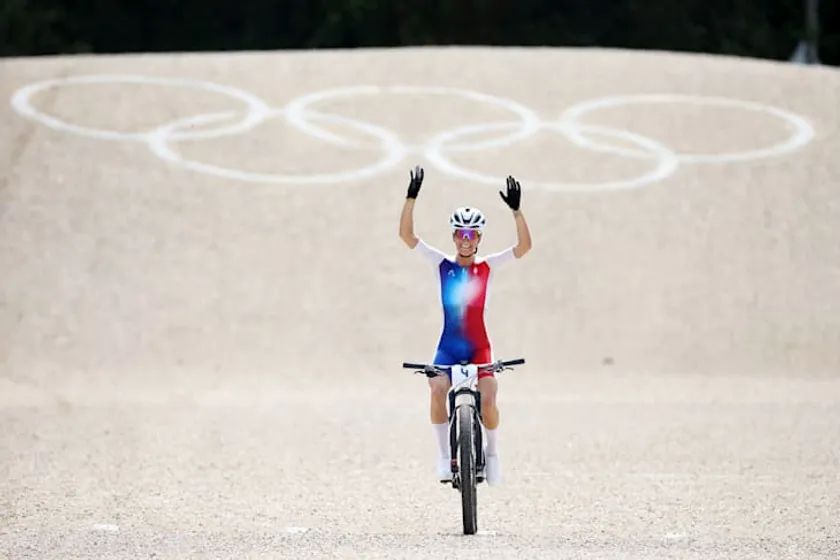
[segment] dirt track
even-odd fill
[[[840,554],[840,195],[840,71],[722,58],[592,50],[405,49],[379,51],[71,58],[2,61],[0,77],[0,258],[0,558],[381,557],[613,558],[837,558]],[[513,240],[513,224],[497,193],[508,173],[520,177],[535,250],[496,277],[488,318],[497,357],[525,356],[527,365],[501,380],[503,486],[479,490],[479,536],[461,537],[458,494],[434,481],[434,442],[428,425],[425,381],[398,368],[403,360],[430,360],[441,324],[432,272],[396,238],[397,221],[410,169],[417,161],[427,168],[417,211],[418,234],[448,250],[446,214],[461,203],[482,207],[490,221],[483,252],[501,249]],[[487,185],[448,172],[416,148],[459,126],[515,122],[510,102],[518,102],[549,123],[580,101],[645,94],[711,96],[769,105],[805,120],[814,135],[776,153],[742,161],[720,161],[720,154],[779,146],[798,132],[768,110],[658,102],[606,108],[581,116],[585,148],[546,128],[532,138],[503,144],[515,125],[449,139],[443,150],[453,164],[500,179]],[[105,74],[144,76],[145,83],[65,85],[32,94],[30,106],[61,121],[122,133],[110,139],[67,130],[20,114],[21,88],[41,80]],[[268,113],[307,93],[361,85],[451,88],[446,91],[375,90],[313,102],[307,135],[289,124],[293,111]],[[629,189],[551,190],[534,182],[627,182],[658,169],[662,178]],[[217,90],[149,83],[152,77],[210,82],[242,91],[232,100]],[[268,118],[212,138],[196,139],[253,114]],[[302,178],[283,184],[248,180],[281,172]],[[674,160],[687,153],[718,154],[709,161]],[[490,147],[459,152],[450,145],[483,142]],[[343,174],[334,181],[305,183],[315,174]],[[454,94],[458,87],[508,101]],[[379,158],[383,167],[357,174]]]

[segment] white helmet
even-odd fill
[[[484,226],[487,221],[479,209],[468,207],[460,207],[454,211],[450,218],[450,224],[453,229],[470,229],[482,232]]]

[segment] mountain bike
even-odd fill
[[[473,364],[466,362],[457,365],[447,366],[429,364],[403,363],[403,368],[416,370],[430,378],[440,375],[449,375],[451,384],[448,394],[448,406],[452,487],[460,491],[462,507],[463,530],[464,534],[474,534],[477,530],[477,485],[484,481],[485,461],[482,430],[484,426],[481,411],[481,394],[477,389],[477,380],[480,373],[489,372],[497,374],[505,370],[513,370],[512,366],[524,364],[525,359],[504,360],[483,364]]]

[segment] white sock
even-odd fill
[[[444,459],[449,460],[450,458],[449,431],[449,422],[437,424],[431,424],[435,432],[438,446],[439,456]]]
[[[498,428],[494,429],[485,429],[486,439],[486,446],[485,453],[488,455],[498,455]]]

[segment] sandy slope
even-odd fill
[[[221,54],[5,60],[0,67],[0,166],[0,558],[260,557],[351,557],[416,558],[447,555],[545,558],[805,558],[840,555],[840,375],[840,252],[837,190],[840,180],[840,72],[722,58],[593,50],[404,49],[345,52]],[[509,172],[521,179],[535,250],[496,277],[488,319],[498,356],[525,356],[529,364],[501,381],[505,486],[480,489],[480,528],[491,533],[461,538],[457,494],[433,481],[433,451],[424,381],[399,369],[401,360],[430,360],[440,325],[432,270],[402,246],[395,231],[409,171],[416,161],[427,167],[417,214],[419,234],[448,250],[446,215],[455,205],[476,204],[490,216],[484,252],[503,248],[513,240],[512,222],[496,192]],[[812,133],[797,146],[746,161],[720,161],[720,154],[781,146],[798,131],[768,110],[663,102],[608,107],[581,116],[583,148],[548,128],[523,141],[499,142],[516,124],[447,140],[443,153],[455,165],[500,179],[493,185],[465,179],[422,151],[441,133],[467,125],[514,122],[513,103],[548,123],[582,101],[650,94],[708,96],[762,104],[801,117]],[[134,82],[63,85],[28,96],[31,107],[64,122],[110,131],[110,138],[79,134],[20,114],[21,89],[41,80],[106,74],[131,75]],[[304,134],[288,122],[299,96],[357,86],[381,88],[314,100]],[[603,190],[596,185],[629,180],[667,168],[671,170],[639,188]],[[297,182],[250,181],[257,174],[296,174]],[[595,185],[574,191],[535,186],[562,181]],[[188,80],[191,86],[151,83],[156,79]],[[208,164],[240,174],[233,177],[206,170]],[[690,161],[691,154],[712,154],[711,161]],[[195,164],[174,163],[177,153]]]

